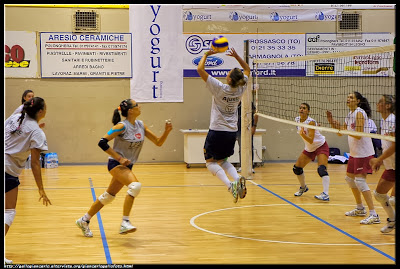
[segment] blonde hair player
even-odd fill
[[[305,182],[305,177],[303,169],[306,165],[317,157],[318,159],[318,167],[317,171],[322,180],[323,192],[319,195],[314,196],[316,199],[324,201],[329,201],[329,188],[330,178],[327,169],[329,153],[329,147],[323,135],[321,135],[319,131],[314,129],[301,127],[297,126],[298,133],[304,141],[305,148],[298,158],[292,170],[299,180],[300,186],[299,190],[293,195],[300,196],[309,190]],[[306,102],[299,105],[299,116],[295,118],[295,122],[316,126],[317,122],[313,118],[309,117],[310,107]]]
[[[207,87],[213,96],[212,101],[211,116],[209,129],[204,146],[204,155],[206,162],[207,169],[215,176],[216,176],[228,187],[228,191],[232,192],[234,204],[238,201],[239,196],[242,200],[247,192],[245,178],[239,175],[233,165],[227,161],[228,156],[233,155],[236,138],[238,115],[238,105],[247,87],[247,83],[250,73],[250,69],[248,65],[236,52],[234,48],[231,48],[226,55],[234,57],[243,68],[243,72],[238,68],[234,68],[228,72],[226,77],[227,85],[221,82],[207,73],[205,70],[205,63],[208,56],[217,53],[212,50],[205,52],[198,65],[197,70],[200,76],[206,83]],[[226,173],[233,178],[233,182],[230,181]]]
[[[119,233],[124,234],[136,231],[136,227],[133,226],[129,220],[129,216],[135,199],[139,195],[142,186],[132,171],[132,167],[138,158],[144,142],[144,138],[146,137],[157,146],[162,146],[172,129],[172,123],[168,120],[165,124],[165,129],[163,134],[159,138],[140,120],[136,119],[141,113],[140,107],[138,103],[131,99],[126,99],[121,102],[119,107],[114,112],[112,121],[114,125],[108,133],[102,137],[97,145],[110,156],[108,162],[108,169],[112,177],[111,181],[106,191],[98,197],[98,198],[92,205],[87,213],[76,221],[77,226],[82,230],[84,236],[88,237],[92,237],[93,235],[89,228],[90,219],[106,205],[111,203],[115,198],[116,194],[126,185],[128,189],[123,208],[123,215]],[[113,148],[111,148],[107,143],[115,138]],[[119,112],[127,119],[122,121]]]
[[[355,209],[345,213],[346,216],[366,216],[367,213],[362,202],[361,195],[363,196],[369,209],[369,216],[366,218],[360,221],[360,224],[380,224],[380,219],[375,210],[372,195],[369,187],[366,181],[366,175],[372,173],[372,169],[369,164],[369,160],[372,159],[374,154],[375,154],[371,138],[362,136],[348,135],[348,142],[350,150],[350,155],[347,167],[347,173],[345,179],[351,189],[357,205]],[[369,133],[368,122],[368,117],[371,112],[370,106],[368,100],[358,92],[353,92],[347,96],[347,105],[350,110],[345,119],[345,123],[341,126],[339,122],[333,119],[331,111],[327,111],[327,119],[333,128],[361,132]],[[339,132],[338,136],[342,136]]]
[[[396,143],[386,140],[382,140],[383,153],[377,158],[370,159],[370,164],[373,170],[377,172],[383,163],[385,170],[381,176],[374,192],[374,197],[382,206],[388,216],[386,225],[381,230],[382,233],[390,233],[395,227],[395,213],[394,209],[395,205],[395,183],[396,179],[395,166],[395,153]],[[396,120],[395,113],[395,98],[390,95],[383,95],[377,104],[377,110],[382,116],[380,127],[381,127],[381,134],[387,136],[395,136]],[[387,193],[392,189],[392,195],[390,198]]]

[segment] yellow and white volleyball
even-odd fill
[[[228,48],[229,46],[228,39],[225,37],[221,35],[221,36],[216,37],[212,40],[211,47],[213,50],[219,53],[225,52]]]

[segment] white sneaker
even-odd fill
[[[11,264],[14,262],[12,260],[6,259],[4,256],[4,264]]]
[[[120,227],[120,232],[118,233],[123,234],[125,234],[134,232],[138,229],[137,228],[133,226],[130,222],[130,221],[123,220]]]
[[[378,224],[380,223],[380,219],[378,215],[374,216],[375,215],[369,215],[368,217],[363,220],[360,221],[360,224]]]
[[[387,220],[388,221],[386,225],[382,228],[381,227],[381,232],[384,233],[388,233],[392,231],[394,228],[395,230],[395,221],[390,221],[388,217]]]
[[[84,236],[87,237],[93,237],[93,235],[90,229],[89,230],[89,225],[90,221],[84,221],[81,216],[76,222],[76,224],[82,231]]]
[[[346,216],[366,216],[367,213],[365,209],[366,208],[360,209],[354,208],[356,209],[354,209],[350,211],[345,213]]]
[[[300,187],[298,192],[295,193],[294,196],[301,196],[301,195],[309,190],[306,184],[304,188]]]
[[[316,195],[313,197],[319,200],[325,201],[329,201],[330,199],[329,200],[329,195],[328,195],[323,192],[319,195]]]
[[[227,190],[230,191],[232,193],[233,197],[233,202],[236,203],[237,203],[238,199],[238,187],[239,183],[238,181],[234,181],[230,183],[232,184],[231,185],[229,189]]]

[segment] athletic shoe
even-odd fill
[[[118,233],[123,234],[125,234],[134,232],[138,229],[137,228],[133,226],[130,222],[130,221],[123,220],[120,227],[120,232]]]
[[[239,173],[241,172],[241,168],[240,166],[237,170],[238,174]]]
[[[378,215],[374,216],[375,215],[369,215],[368,217],[361,221],[360,220],[360,224],[378,224],[380,223],[380,219]]]
[[[231,182],[231,188],[230,186],[229,190],[232,194],[233,196],[233,202],[236,203],[237,203],[238,199],[238,187],[239,183],[238,181],[235,181]]]
[[[76,221],[76,225],[82,230],[84,236],[87,237],[93,237],[93,235],[89,228],[89,225],[90,221],[85,221],[81,218],[80,218]]]
[[[247,193],[246,182],[246,178],[245,178],[242,176],[240,176],[239,181],[238,190],[239,198],[243,199],[243,197],[244,199]]]
[[[388,233],[392,231],[394,228],[395,230],[395,221],[390,221],[388,217],[387,220],[388,221],[386,225],[382,228],[381,227],[381,232],[384,233]]]
[[[329,200],[329,195],[328,195],[323,192],[319,195],[316,195],[313,197],[319,200],[325,201],[329,201],[330,199]]]
[[[4,256],[4,264],[11,264],[14,262],[12,260],[6,259]]]
[[[350,211],[345,213],[346,216],[366,216],[367,212],[366,212],[365,208],[361,209],[356,208]]]
[[[298,192],[295,193],[294,196],[301,196],[301,195],[309,190],[306,184],[304,188],[300,187]]]

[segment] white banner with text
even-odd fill
[[[131,80],[131,98],[138,102],[183,102],[183,78],[182,67],[183,61],[182,52],[183,48],[182,39],[182,32],[183,28],[181,19],[182,5],[129,5],[130,31],[132,34],[132,40],[133,52],[132,56],[133,70],[133,76]]]

